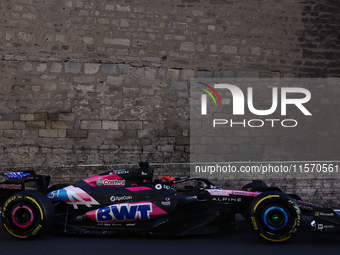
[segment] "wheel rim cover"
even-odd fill
[[[12,220],[15,225],[20,228],[25,228],[31,225],[33,221],[34,217],[33,211],[28,206],[24,205],[20,206],[17,206],[12,212]],[[26,218],[28,219],[24,222],[26,223],[21,223],[18,221],[18,217],[22,218]],[[21,214],[22,215],[17,215],[17,214]],[[19,212],[17,211],[20,210]],[[23,212],[20,212],[21,211]]]
[[[287,225],[288,221],[288,217],[287,213],[283,208],[276,206],[272,206],[266,210],[263,216],[263,219],[264,223],[269,229],[277,231],[282,229]],[[284,223],[276,227],[271,224],[271,222],[281,222],[283,220],[280,220],[282,215],[284,216]],[[271,219],[271,221],[270,223],[267,219]]]

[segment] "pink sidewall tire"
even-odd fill
[[[25,191],[13,195],[7,199],[3,206],[1,214],[1,222],[5,230],[11,235],[20,239],[29,239],[37,237],[49,230],[54,221],[54,207],[50,200],[42,193],[35,191]]]

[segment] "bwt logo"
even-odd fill
[[[232,99],[233,115],[245,115],[245,98],[244,94],[240,88],[234,85],[228,84],[215,84],[214,87],[203,83],[198,83],[205,86],[206,88],[197,87],[207,93],[201,95],[201,115],[207,115],[207,94],[213,99],[215,106],[218,106],[213,94],[218,98],[221,106],[223,106],[223,104],[220,96],[215,89],[228,89],[232,95]],[[311,95],[310,91],[304,88],[292,87],[283,87],[281,90],[281,116],[287,115],[287,105],[294,105],[306,116],[310,116],[312,115],[303,104],[307,103],[311,99]],[[278,109],[278,87],[272,87],[272,104],[269,109],[263,110],[255,109],[253,101],[253,87],[247,87],[247,104],[249,111],[255,115],[262,116],[267,116],[272,114]],[[278,119],[266,119],[265,121],[271,122],[273,127],[275,121],[281,121],[282,126],[287,127],[294,127],[297,125],[297,121],[293,119],[285,120],[282,121]],[[252,119],[247,122],[249,127],[261,127],[264,125],[264,121],[259,119]],[[232,120],[229,121],[224,119],[214,119],[214,128],[216,124],[226,124],[231,121],[231,128],[233,124]],[[302,95],[302,98],[288,98],[288,95],[293,93]],[[242,122],[234,122],[234,124],[242,124],[246,127],[246,119]],[[294,122],[294,125],[288,125],[287,122]],[[211,93],[208,89],[209,89],[213,92]]]
[[[150,203],[140,203],[136,204],[121,204],[108,206],[97,210],[96,213],[96,218],[97,222],[109,222],[124,221],[141,220],[145,220],[150,219],[150,214],[152,211],[152,204]]]
[[[308,102],[311,98],[311,94],[309,90],[303,88],[291,87],[281,88],[281,115],[286,115],[286,109],[288,104],[294,105],[305,115],[313,115],[302,105]],[[219,100],[222,107],[222,102],[219,95],[215,89],[228,89],[231,92],[233,100],[233,115],[244,115],[245,107],[244,105],[245,99],[244,95],[241,89],[234,85],[228,84],[214,84],[215,90],[214,88],[209,85],[203,83],[199,83],[212,90]],[[253,88],[249,87],[247,89],[247,103],[249,111],[253,114],[262,116],[271,114],[275,112],[277,108],[278,104],[278,88],[274,87],[272,89],[272,105],[270,109],[266,110],[259,110],[254,108],[253,101]],[[216,105],[217,105],[216,101],[212,94],[207,89],[199,88],[207,93],[201,95],[201,114],[206,116],[207,112],[207,94],[211,97]],[[294,99],[290,99],[286,97],[290,93],[299,93],[304,95],[304,98]]]

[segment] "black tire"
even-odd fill
[[[253,228],[256,234],[266,240],[274,242],[281,242],[289,240],[297,233],[301,223],[301,213],[299,207],[293,199],[284,193],[276,191],[269,191],[261,194],[253,200],[250,206],[248,214]]]
[[[8,233],[17,238],[24,239],[29,239],[34,238],[44,233],[52,226],[54,219],[54,208],[51,202],[44,194],[37,191],[25,191],[13,195],[7,199],[3,206],[1,216],[1,221],[3,226]]]
[[[281,190],[275,187],[268,187],[266,183],[265,183],[261,180],[253,180],[252,183],[249,183],[243,186],[241,189],[247,191],[255,191],[264,192],[268,190],[269,189],[277,189],[279,191]]]
[[[289,196],[295,200],[303,201],[301,197],[295,194],[288,194]]]
[[[62,189],[70,185],[68,184],[63,183],[61,184],[56,184],[51,186],[47,188],[47,193],[52,192],[52,191]]]
[[[253,187],[252,183],[249,183],[245,185],[241,188],[241,190],[248,191],[252,191],[252,185]]]

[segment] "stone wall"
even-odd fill
[[[61,0],[4,0],[0,4],[0,163],[2,167],[14,166],[47,167],[93,164],[107,165],[145,161],[161,163],[189,163],[190,142],[189,137],[189,82],[191,78],[256,77],[339,77],[340,40],[338,35],[340,3],[333,0],[300,1],[290,0],[281,1],[267,0],[254,1],[196,0],[121,1],[103,0],[99,1]]]

